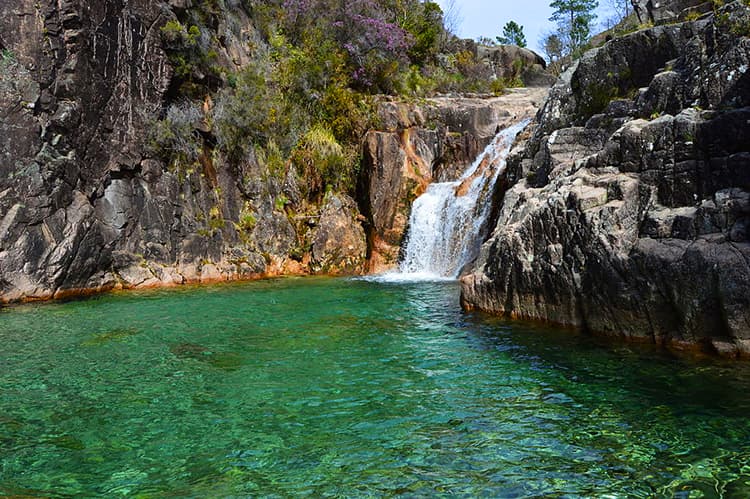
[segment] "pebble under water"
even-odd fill
[[[198,288],[113,294],[82,301],[18,306],[0,309],[0,495],[59,497],[286,497],[299,495],[357,497],[407,496],[516,497],[750,497],[750,370],[746,364],[672,357],[652,348],[606,343],[579,334],[460,312],[456,282],[391,283],[325,278],[288,279]]]

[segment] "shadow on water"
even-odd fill
[[[671,402],[708,407],[737,415],[750,409],[750,403],[746,396],[750,391],[750,365],[717,358],[680,356],[654,345],[644,344],[628,344],[582,333],[571,329],[563,329],[469,312],[461,317],[461,328],[472,332],[472,339],[484,348],[510,351],[516,359],[531,363],[540,369],[553,370],[569,373],[572,379],[583,384],[614,384],[633,393],[634,398],[647,398],[654,406]]]

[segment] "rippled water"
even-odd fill
[[[322,496],[611,497],[750,497],[750,372],[746,365],[676,359],[643,347],[608,346],[570,332],[549,330],[459,312],[456,283],[397,284],[338,279],[287,279],[206,288],[112,295],[84,301],[14,307],[0,312],[0,495],[99,497],[175,497]]]

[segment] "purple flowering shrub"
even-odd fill
[[[392,85],[388,81],[390,76],[408,63],[408,53],[415,41],[411,33],[397,23],[395,12],[384,7],[381,2],[374,0],[351,0],[344,3],[330,0],[285,0],[283,4],[286,19],[285,31],[293,42],[303,38],[306,31],[320,30],[333,40],[346,53],[352,85],[356,88],[371,91],[393,91]]]

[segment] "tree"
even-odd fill
[[[560,74],[562,67],[562,60],[564,56],[564,49],[562,41],[557,33],[548,33],[542,37],[542,44],[543,50],[548,60],[548,69],[552,71],[556,75]]]
[[[425,1],[419,4],[403,10],[406,14],[401,17],[400,26],[412,35],[413,43],[409,51],[411,62],[420,65],[432,60],[437,56],[444,30],[443,11],[437,3],[429,1]]]
[[[598,0],[554,0],[549,4],[554,10],[554,14],[550,17],[550,21],[556,21],[566,47],[568,55],[575,57],[579,56],[582,48],[590,36],[593,21],[596,17],[595,10],[598,6]]]
[[[523,27],[512,20],[505,24],[503,31],[503,35],[496,37],[497,41],[501,44],[510,45],[515,45],[519,47],[526,47],[527,45],[526,39],[523,31]]]
[[[633,9],[632,0],[606,0],[606,4],[613,15],[609,21],[613,23],[613,26],[621,22],[633,13]]]
[[[498,36],[497,41],[503,45],[515,45],[519,47],[526,47],[526,35],[523,34],[523,27],[514,21],[508,21],[503,28],[503,36]]]
[[[457,4],[455,0],[447,0],[444,4],[443,10],[444,14],[443,15],[444,25],[446,32],[452,35],[456,35],[463,20],[460,8]]]

